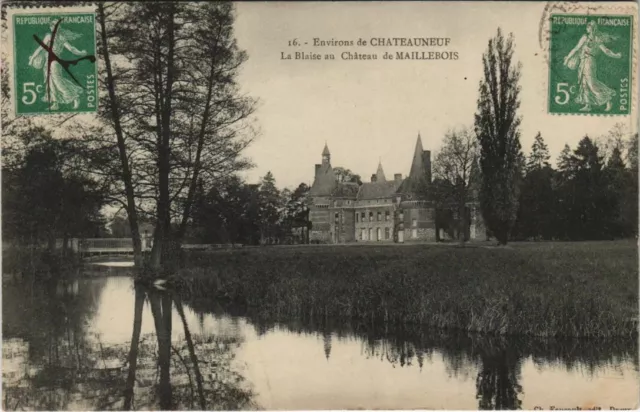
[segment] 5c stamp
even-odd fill
[[[550,18],[549,73],[548,112],[556,114],[591,114],[630,115],[632,102],[633,18],[629,15],[552,14]]]
[[[11,21],[12,25],[14,90],[13,95],[16,115],[96,112],[98,98],[97,91],[98,83],[96,57],[95,16],[93,12],[79,12],[53,11],[48,13],[24,11],[14,12]]]

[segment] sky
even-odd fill
[[[239,79],[243,92],[260,100],[256,116],[261,134],[245,153],[257,166],[244,175],[249,182],[256,182],[269,171],[274,173],[278,187],[296,187],[300,182],[312,183],[315,163],[320,163],[322,150],[326,141],[331,152],[332,165],[347,167],[367,180],[374,173],[380,159],[387,176],[408,173],[417,136],[421,134],[424,150],[432,150],[432,159],[448,129],[472,126],[482,69],[481,58],[490,37],[494,36],[498,27],[515,36],[515,59],[522,63],[521,91],[521,141],[525,154],[529,151],[536,133],[540,131],[550,149],[553,162],[566,143],[574,148],[583,136],[597,137],[605,134],[618,122],[630,133],[637,131],[636,116],[561,116],[547,114],[547,64],[538,34],[545,3],[439,2],[343,3],[274,3],[242,2],[237,4],[236,35],[239,44],[249,55]],[[314,38],[325,40],[368,40],[374,37],[434,37],[451,39],[448,47],[432,48],[366,47],[313,47]],[[456,51],[458,60],[341,60],[340,52],[378,53],[415,50]],[[330,52],[336,54],[336,60],[283,60],[280,55],[294,50],[324,54]],[[307,44],[297,48],[287,46],[294,39]]]

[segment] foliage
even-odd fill
[[[545,167],[550,167],[549,159],[550,161],[550,155],[547,146],[544,141],[539,131],[534,140],[531,153],[528,159],[527,158],[526,171],[528,172],[545,168]]]
[[[558,158],[556,170],[546,163],[530,160],[536,158],[536,153],[545,152],[543,138],[538,135],[533,145],[526,173],[521,186],[518,216],[514,230],[513,237],[517,239],[535,239],[586,240],[628,238],[637,234],[637,215],[638,211],[637,194],[637,168],[626,164],[623,158],[634,159],[633,150],[629,150],[626,157],[621,150],[625,147],[633,147],[635,136],[631,136],[613,147],[608,155],[606,162],[597,142],[604,139],[593,140],[587,136],[582,139],[574,151],[566,144]],[[610,135],[619,128],[615,127]],[[538,157],[544,159],[547,155]]]
[[[50,248],[54,248],[56,238],[93,237],[103,231],[104,222],[100,210],[105,202],[103,188],[79,167],[80,160],[75,140],[53,139],[46,129],[32,127],[19,136],[22,146],[12,161],[3,165],[2,175],[3,191],[2,202],[3,240],[22,245],[35,246],[47,241]]]
[[[132,228],[132,237],[139,237],[135,216],[137,212],[155,219],[155,230],[151,264],[156,268],[172,260],[175,243],[180,242],[191,219],[191,211],[199,184],[207,190],[229,175],[248,168],[251,164],[240,155],[257,134],[251,121],[256,102],[241,93],[237,80],[240,68],[248,56],[237,45],[233,32],[234,6],[229,2],[201,3],[168,2],[164,3],[118,3],[98,5],[100,28],[100,52],[105,62],[101,76],[108,92],[101,97],[102,118],[105,126],[92,142],[100,157],[98,163],[111,181],[112,196],[126,206]],[[172,221],[180,222],[176,230]]]
[[[475,117],[475,129],[480,145],[480,163],[483,177],[480,195],[481,208],[486,225],[502,245],[508,240],[518,207],[518,198],[519,178],[522,164],[519,127],[521,120],[517,114],[520,104],[519,95],[520,65],[513,62],[514,40],[511,34],[506,40],[499,28],[497,35],[488,41],[488,47],[483,57],[484,76],[480,83],[478,103],[478,107]]]
[[[291,243],[307,243],[309,224],[308,193],[310,187],[302,182],[293,192],[287,189],[278,190],[274,176],[269,172],[263,178],[260,184],[248,184],[237,176],[230,176],[205,193],[202,185],[198,191],[194,205],[193,222],[189,228],[188,235],[193,242],[200,243],[229,244],[245,244],[249,245]]]
[[[280,193],[275,184],[275,178],[271,172],[267,172],[260,184],[258,194],[259,219],[260,239],[260,244],[269,244],[274,243],[277,238],[277,230],[281,212],[284,208],[280,197]]]
[[[466,218],[465,205],[472,200],[472,174],[478,159],[478,143],[471,129],[464,128],[460,130],[451,130],[444,136],[442,148],[435,158],[435,171],[436,183],[438,197],[450,198],[453,202],[447,206],[456,208],[458,217],[458,234],[461,244],[465,241],[465,232]]]
[[[286,206],[283,212],[282,221],[283,227],[285,232],[299,233],[299,240],[291,239],[295,243],[309,243],[308,237],[311,224],[309,217],[309,204],[310,200],[308,195],[310,188],[306,183],[300,183],[295,190],[291,192],[283,189],[282,196]]]
[[[362,180],[360,175],[354,173],[350,169],[338,166],[333,168],[333,172],[339,182],[352,183],[357,183],[358,185],[362,185]]]

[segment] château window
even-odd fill
[[[356,214],[356,222],[359,222],[359,214]]]
[[[415,227],[413,228],[417,227],[417,221],[416,219],[412,219],[412,227]]]
[[[364,222],[366,221],[366,216],[365,212],[362,212],[361,215],[361,221]]]
[[[381,213],[382,212],[377,212],[377,221],[381,221],[382,220]]]
[[[373,220],[373,212],[369,212],[369,221],[372,222]]]
[[[385,239],[390,239],[390,230],[387,226],[387,228],[385,228]]]
[[[369,240],[373,240],[373,229],[371,228],[369,228],[368,233],[368,238]]]
[[[390,217],[390,213],[391,212],[387,211],[385,213],[385,221],[389,221]]]

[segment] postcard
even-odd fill
[[[638,8],[636,2],[221,2],[217,1],[115,2],[8,2],[2,4],[1,92],[2,150],[2,410],[486,410],[627,410],[640,408],[638,350]]]

